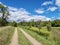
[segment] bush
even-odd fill
[[[51,31],[51,27],[52,26],[48,25],[47,26],[48,31]]]
[[[47,39],[49,37],[50,33],[45,26],[45,29],[44,27],[39,30],[37,27],[31,27],[30,30],[34,31],[41,35],[46,37]]]

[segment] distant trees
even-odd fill
[[[13,22],[9,22],[9,25],[12,26],[17,27],[17,24],[14,20]]]
[[[42,21],[41,20],[37,22],[38,26],[36,26],[40,29],[39,30],[42,28],[42,23],[41,25]]]
[[[50,30],[51,30],[51,27],[60,27],[60,20],[48,21],[43,21],[39,20],[41,21],[36,21],[36,22],[33,20],[29,22],[20,22],[19,25],[25,26],[29,26],[30,28],[33,27],[38,27],[40,29],[42,27],[47,26],[47,29]]]
[[[57,20],[52,21],[52,27],[60,27],[60,20],[57,19]]]

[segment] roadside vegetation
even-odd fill
[[[18,37],[19,45],[32,45],[32,43],[30,43],[30,42],[24,35],[20,30],[18,27]]]
[[[40,42],[42,42],[43,45],[60,45],[59,41],[60,43],[60,26],[59,28],[60,25],[59,24],[60,20],[55,20],[53,21],[42,21],[44,22],[40,21],[34,22],[35,21],[29,22],[22,22],[20,23],[20,27],[25,28],[23,29],[37,40]],[[54,23],[54,24],[53,25],[53,23]]]
[[[0,29],[0,45],[9,45],[12,37],[14,31],[14,27],[6,27],[3,29],[4,28]]]
[[[29,34],[34,37],[34,38],[40,42],[42,42],[43,45],[60,45],[60,27],[52,27],[52,30],[50,31],[48,31],[46,27],[42,27],[42,30],[41,28],[39,32],[39,29],[35,27],[32,27],[28,30],[29,29],[25,27],[24,30]]]

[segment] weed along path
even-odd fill
[[[15,31],[11,40],[11,41],[10,45],[18,45],[18,37],[17,28],[15,28]]]
[[[22,29],[20,28],[21,31],[30,42],[34,45],[43,45],[41,43],[36,40],[31,36]]]

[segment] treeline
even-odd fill
[[[60,20],[55,20],[51,22],[51,26],[54,27],[60,27]]]
[[[34,20],[30,22],[23,22],[25,21],[21,22],[18,23],[14,21],[13,22],[9,22],[5,19],[6,20],[2,20],[0,17],[0,26],[8,26],[6,25],[15,26],[27,26],[32,27],[30,26],[37,27],[41,27],[39,28],[50,25],[52,27],[60,27],[60,20],[48,21],[37,21],[35,22]]]
[[[27,26],[33,26],[37,27],[40,26],[44,26],[42,27],[49,25],[53,27],[60,27],[60,20],[56,19],[58,20],[50,21],[51,20],[47,21],[38,21],[34,22],[34,20],[30,22],[23,22],[25,21],[18,23],[18,25]]]

